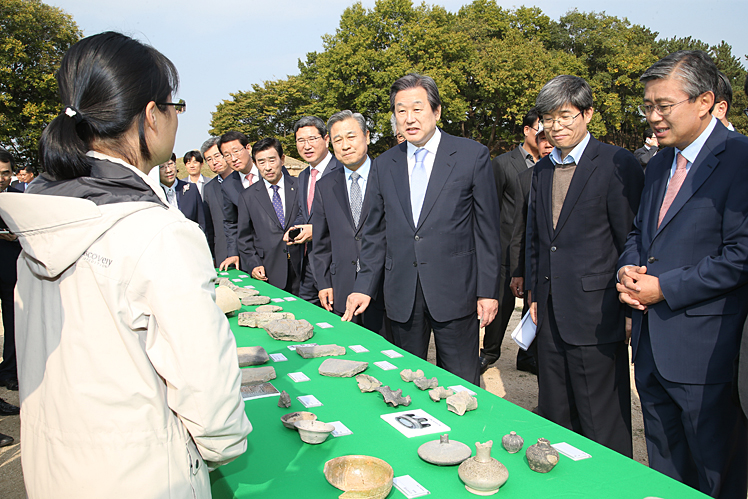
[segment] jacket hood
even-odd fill
[[[0,197],[0,214],[12,233],[17,235],[27,257],[32,272],[39,277],[52,278],[58,276],[79,259],[94,242],[120,220],[136,212],[160,206],[166,208],[158,195],[135,173],[121,165],[91,158],[92,167],[91,176],[61,181],[52,180],[42,175],[35,180],[33,188],[24,193],[3,193]]]

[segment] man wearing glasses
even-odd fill
[[[592,93],[588,83],[580,77],[561,75],[548,82],[537,97],[536,106],[547,137],[554,149],[534,167],[528,225],[530,270],[529,295],[531,318],[537,324],[538,385],[538,412],[541,416],[629,457],[632,453],[630,389],[624,308],[618,299],[615,287],[617,263],[639,204],[644,174],[633,154],[621,148],[601,143],[586,130],[594,112]]]
[[[746,420],[734,396],[734,368],[748,306],[748,137],[729,130],[712,115],[719,76],[716,66],[706,53],[699,51],[681,51],[666,56],[646,70],[640,79],[644,84],[644,104],[640,108],[664,149],[649,162],[640,209],[619,262],[619,298],[633,309],[632,349],[636,384],[641,401],[650,467],[716,498],[746,497],[748,457]]]

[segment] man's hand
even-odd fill
[[[537,302],[534,302],[530,304],[529,311],[531,319],[536,326],[537,326]]]
[[[357,316],[365,311],[370,303],[371,297],[362,293],[352,293],[347,297],[346,310],[341,320],[344,321],[351,321],[354,315]]]
[[[265,270],[264,266],[258,266],[253,269],[251,273],[252,277],[259,280],[266,281],[268,280],[265,274]]]
[[[647,268],[644,266],[625,266],[619,272],[619,278],[620,282],[616,287],[619,294],[619,299],[622,303],[626,304],[635,309],[646,312],[648,306],[665,300],[660,287],[659,278],[646,274]]]
[[[239,257],[237,256],[232,256],[227,258],[222,262],[221,263],[219,267],[219,270],[223,271],[228,269],[230,265],[234,265],[238,270],[239,268]]]
[[[313,233],[312,224],[305,224],[291,227],[283,236],[283,240],[289,245],[299,244],[303,244],[311,240],[312,240]],[[290,240],[289,235],[290,231],[297,228],[301,228],[301,232],[292,240]]]
[[[497,314],[499,306],[498,304],[498,300],[489,298],[478,298],[477,303],[477,314],[480,322],[479,327],[486,327],[492,322]]]
[[[333,312],[333,288],[327,288],[319,290],[318,295],[321,304],[326,311]]]
[[[3,240],[12,242],[17,240],[18,236],[14,234],[10,233],[2,233],[4,234],[0,234],[0,240]]]
[[[513,295],[517,298],[524,298],[524,277],[513,277],[510,282],[510,288]]]

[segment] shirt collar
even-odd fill
[[[429,140],[423,147],[425,149],[429,152],[435,155],[437,151],[440,142],[441,136],[440,128],[436,127],[434,134]],[[416,146],[409,142],[407,144],[407,158],[409,159],[414,156],[416,151],[416,150],[420,148]]]
[[[144,173],[134,166],[127,163],[121,159],[117,158],[95,151],[88,151],[86,155],[93,158],[112,162],[124,166],[135,173],[140,178],[145,182],[164,204],[169,204],[164,192],[160,187],[160,183],[158,179],[158,168],[154,167],[151,171],[155,171],[155,179],[151,176]]]
[[[708,125],[702,133],[690,144],[682,150],[675,148],[675,153],[676,157],[679,152],[687,159],[689,163],[693,164],[704,144],[716,126],[717,120],[712,115],[712,117]]]
[[[326,155],[325,158],[320,161],[316,167],[311,167],[311,164],[310,166],[310,170],[315,169],[319,171],[319,173],[318,177],[322,174],[323,174],[325,170],[329,164],[331,160],[333,155],[328,150]]]
[[[356,171],[365,182],[368,178],[371,162],[370,158],[367,156],[364,162]],[[348,168],[344,166],[345,176],[347,180],[351,180],[351,174],[354,172]]]
[[[549,156],[554,164],[569,164],[573,163],[578,164],[590,139],[591,135],[588,131],[580,143],[575,146],[569,154],[562,160],[560,150],[555,146]]]
[[[282,174],[280,179],[276,185],[279,186],[279,192],[281,191],[285,192],[284,189],[284,175]],[[263,178],[262,179],[262,180],[265,184],[268,191],[272,193],[271,186],[273,185]]]

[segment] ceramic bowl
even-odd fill
[[[335,428],[332,424],[325,423],[314,420],[301,420],[294,423],[294,424],[298,431],[301,439],[303,442],[311,444],[319,444],[325,441],[329,435]]]
[[[386,497],[392,488],[393,478],[393,469],[388,463],[375,457],[360,455],[346,455],[327,461],[324,467],[324,473],[328,482],[335,487],[346,492],[339,497],[341,498],[354,497],[358,499],[381,499]]]
[[[281,417],[281,421],[285,427],[293,430],[297,430],[293,423],[303,420],[308,420],[313,421],[317,419],[316,415],[310,412],[302,411],[287,414]]]

